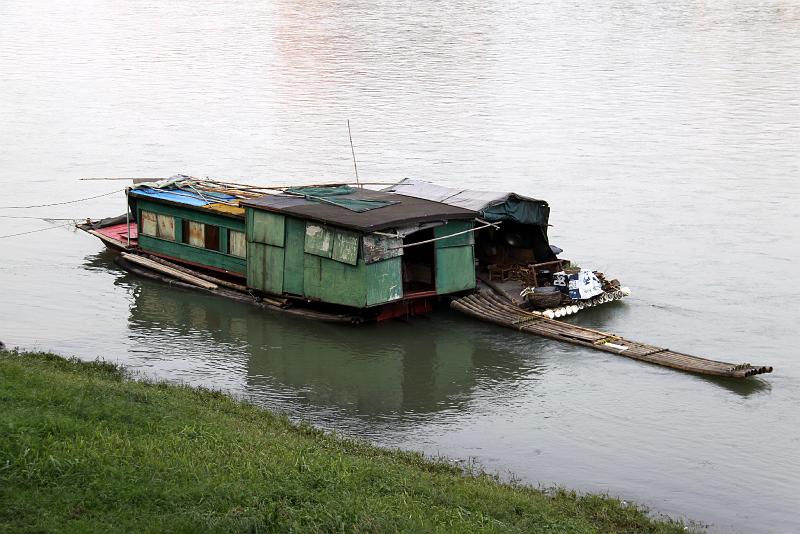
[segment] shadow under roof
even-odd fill
[[[335,197],[342,199],[390,201],[392,204],[362,212],[356,212],[340,206],[306,199],[305,197],[286,194],[276,195],[266,195],[257,198],[241,200],[240,205],[330,224],[364,232],[371,232],[425,222],[470,219],[478,216],[476,211],[419,198],[365,189],[358,189],[353,192]]]

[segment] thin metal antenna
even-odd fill
[[[359,187],[362,187],[360,183],[357,167],[356,158],[352,138],[349,119],[347,119],[348,132],[350,141],[351,149],[353,160],[356,179],[356,182]]]

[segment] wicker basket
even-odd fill
[[[558,306],[561,302],[562,294],[556,291],[557,292],[543,293],[531,293],[526,296],[526,300],[530,305],[532,307],[538,309],[544,309]]]

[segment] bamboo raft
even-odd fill
[[[694,373],[735,378],[744,378],[764,373],[770,373],[774,369],[770,366],[755,366],[748,363],[735,364],[702,358],[651,345],[628,340],[616,335],[547,318],[541,314],[528,312],[509,302],[496,294],[480,292],[452,301],[451,307],[472,317],[529,333],[659,365]]]

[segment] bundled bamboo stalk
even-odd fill
[[[218,289],[217,285],[202,279],[196,276],[185,273],[152,260],[138,255],[127,253],[122,253],[122,257],[132,262],[151,269],[196,286],[211,290]]]

